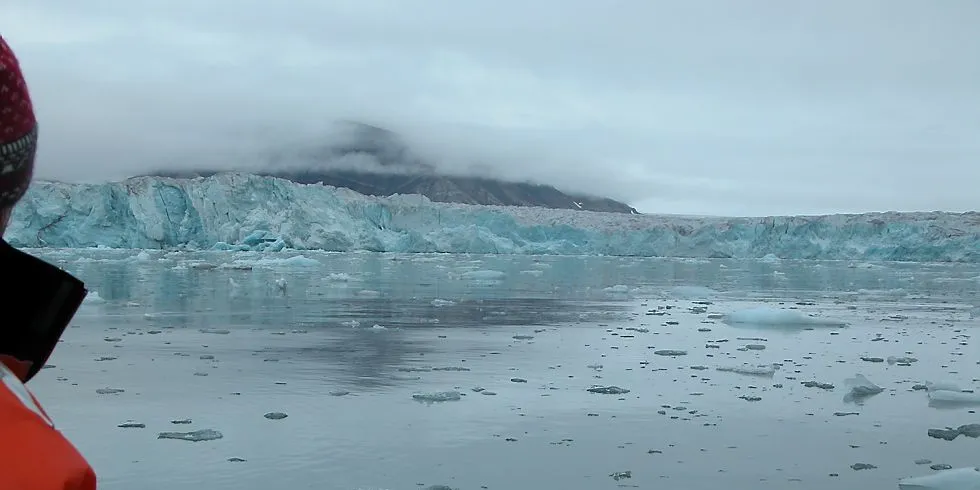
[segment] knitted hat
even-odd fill
[[[26,191],[32,176],[37,137],[37,126],[30,97],[16,57],[5,41],[0,36],[0,209],[11,207],[21,198]]]

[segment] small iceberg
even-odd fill
[[[615,386],[598,386],[587,389],[587,391],[591,393],[600,394],[618,395],[623,394],[629,393],[631,390]]]
[[[294,257],[282,258],[268,258],[246,259],[236,260],[226,264],[222,264],[221,268],[239,268],[243,266],[250,267],[262,267],[266,268],[289,267],[317,267],[321,265],[319,261],[302,255],[292,256]]]
[[[899,490],[980,490],[980,467],[969,467],[965,468],[951,469],[929,475],[920,477],[908,478],[900,480],[898,484]]]
[[[853,378],[849,378],[845,380],[845,386],[849,386],[849,391],[844,397],[844,402],[851,403],[861,403],[867,398],[878,394],[884,391],[884,388],[878,386],[871,382],[864,376],[860,374],[856,374]]]
[[[101,297],[97,291],[90,291],[85,298],[83,304],[90,305],[103,304],[107,301]]]
[[[741,365],[743,366],[720,367],[716,368],[717,371],[724,372],[728,372],[750,376],[769,377],[773,377],[777,369],[776,365],[765,366],[761,366]]]
[[[613,294],[617,294],[622,295],[630,293],[630,288],[626,285],[619,284],[613,286],[607,287],[603,289],[606,293]]]
[[[923,384],[929,392],[940,391],[948,391],[959,392],[963,390],[959,385],[951,382],[933,382],[927,381]]]
[[[980,406],[980,393],[958,391],[946,390],[935,390],[928,393],[929,402],[929,406],[935,408],[973,406]]]
[[[695,286],[676,286],[670,290],[671,296],[681,299],[697,299],[704,300],[718,296],[720,292],[707,287]]]
[[[735,326],[757,326],[783,328],[828,327],[844,327],[846,323],[833,319],[812,317],[795,310],[787,310],[768,307],[755,307],[734,312],[724,316],[723,321],[727,324]]]
[[[501,280],[507,275],[503,272],[494,270],[476,270],[463,273],[459,276],[463,279],[467,280],[488,281]]]

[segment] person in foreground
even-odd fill
[[[0,490],[96,490],[96,477],[94,471],[71,443],[62,435],[25,385],[44,365],[86,295],[86,290],[81,282],[55,266],[15,249],[2,239],[14,206],[26,191],[32,175],[37,138],[37,125],[31,101],[17,59],[4,39],[0,35],[0,432],[5,442],[0,448]]]

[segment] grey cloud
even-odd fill
[[[929,1],[887,0],[803,2],[782,0],[669,2],[556,0],[479,2],[378,0],[262,2],[255,0],[160,0],[126,1],[11,0],[0,6],[5,35],[21,56],[42,121],[41,177],[70,179],[119,178],[159,166],[251,166],[276,147],[328,137],[331,123],[344,119],[360,120],[401,132],[419,153],[450,170],[488,172],[501,177],[546,181],[574,191],[589,191],[629,200],[644,211],[703,214],[769,214],[931,209],[963,210],[980,208],[979,179],[980,119],[980,4],[974,0]]]

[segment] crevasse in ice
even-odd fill
[[[76,184],[36,181],[19,207],[6,237],[15,247],[179,248],[244,250],[313,249],[336,251],[366,251],[653,256],[717,258],[756,258],[767,257],[812,259],[980,262],[980,213],[895,213],[807,217],[724,218],[631,215],[563,210],[434,203],[417,194],[377,198],[322,185],[301,185],[280,179],[230,173],[207,178],[181,179],[142,177],[106,184]]]

